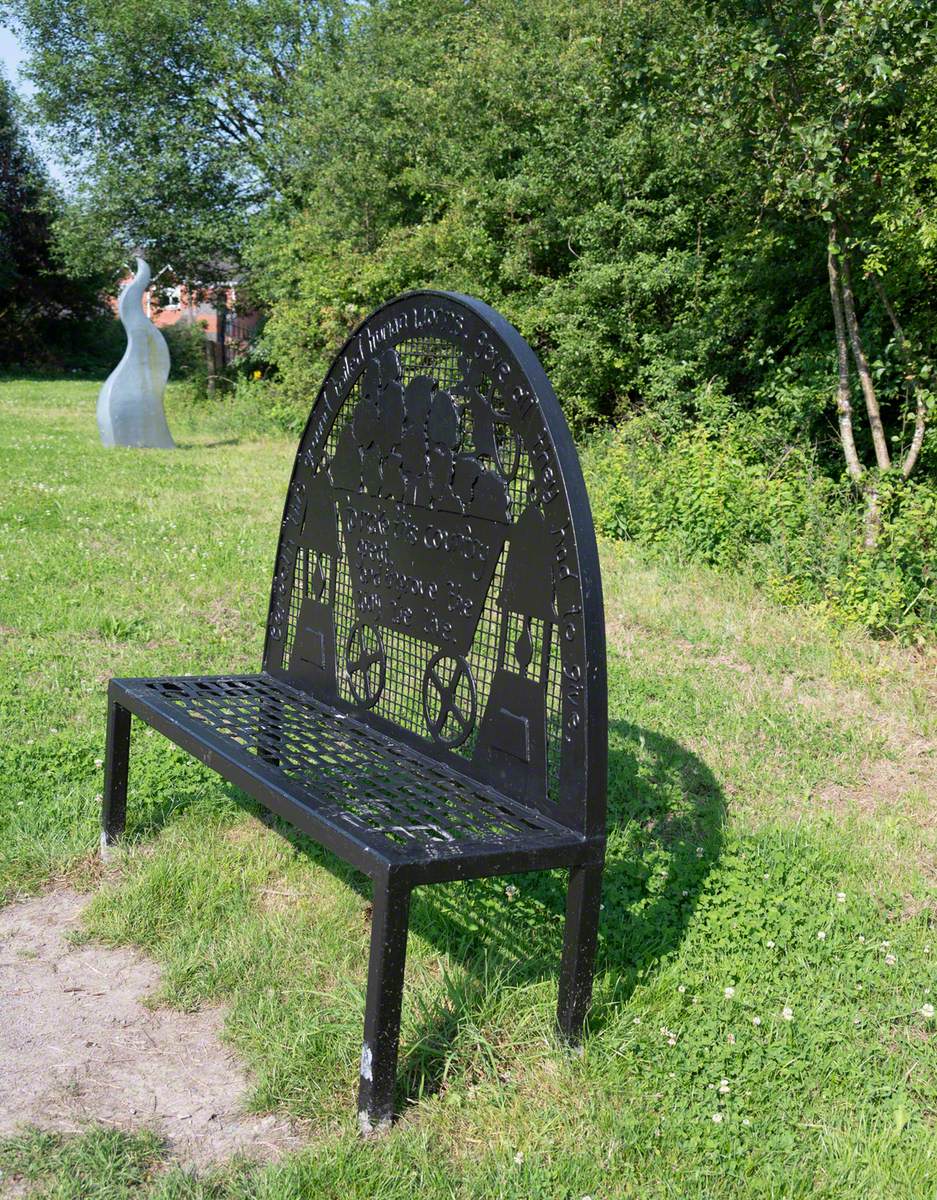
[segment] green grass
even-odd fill
[[[920,1012],[936,999],[935,661],[770,605],[743,581],[603,547],[610,658],[610,840],[595,1002],[583,1056],[563,1052],[551,1029],[562,922],[562,878],[543,874],[424,890],[415,897],[401,1051],[401,1124],[379,1145],[355,1136],[354,1099],[362,1016],[368,897],[364,882],[324,852],[260,815],[257,807],[152,732],[134,735],[128,848],[103,874],[94,857],[107,676],[256,668],[274,545],[293,448],[284,439],[218,436],[219,425],[177,408],[170,416],[182,448],[175,454],[101,450],[96,438],[93,383],[8,381],[0,384],[0,887],[9,899],[65,877],[96,892],[87,925],[96,938],[140,945],[164,967],[163,1003],[228,1003],[227,1036],[254,1072],[253,1105],[307,1119],[310,1147],[272,1167],[232,1164],[197,1178],[171,1166],[152,1137],[94,1130],[66,1139],[30,1130],[1,1144],[0,1169],[38,1195],[61,1197],[573,1197],[937,1197],[937,1023]]]

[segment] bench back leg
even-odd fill
[[[131,713],[111,699],[108,706],[105,763],[105,774],[101,818],[101,846],[102,852],[124,833],[126,818],[126,803],[129,762]]]
[[[374,890],[364,1036],[361,1060],[358,1110],[360,1131],[367,1137],[389,1130],[393,1117],[394,1097],[410,901],[410,886],[399,883],[392,874],[387,880],[375,880]]]
[[[564,945],[560,979],[557,1017],[560,1031],[569,1042],[576,1045],[581,1039],[583,1025],[591,997],[600,907],[602,866],[580,867],[571,868],[568,888]]]

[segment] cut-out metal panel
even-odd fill
[[[604,829],[606,729],[603,615],[595,539],[577,456],[554,394],[531,348],[503,318],[478,301],[448,293],[418,292],[401,297],[373,313],[347,341],[328,372],[301,441],[285,508],[269,611],[264,669],[471,776],[587,835]]]

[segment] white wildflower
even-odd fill
[[[756,1016],[752,1018],[754,1026],[760,1026],[762,1022],[761,1016]]]
[[[887,965],[892,966],[896,964],[896,956],[892,954],[887,954],[884,960]]]
[[[923,1005],[921,1009],[921,1015],[928,1019],[932,1019],[935,1014],[935,1009],[933,1004],[928,1002]]]
[[[787,1005],[785,1005],[781,1012],[782,1018],[786,1021],[791,1021],[793,1018],[793,1011],[791,1007]]]
[[[729,1081],[725,1078],[720,1081],[718,1089],[719,1093],[724,1095],[729,1093],[730,1089]]]
[[[713,1122],[717,1124],[723,1122],[723,1114],[718,1112],[713,1114],[711,1118]]]
[[[730,999],[734,997],[735,993],[735,988],[732,986],[726,986],[724,992],[725,998]]]
[[[840,891],[836,893],[836,899],[838,903],[845,903],[846,899],[846,895],[844,891]]]
[[[817,932],[817,939],[823,941],[826,937],[826,932],[822,930]]]

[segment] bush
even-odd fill
[[[181,322],[161,329],[170,351],[171,368],[170,378],[185,383],[187,392],[193,400],[206,399],[208,392],[208,364],[205,348],[205,335],[202,326],[185,322]]]
[[[882,532],[874,551],[862,546],[861,506],[851,486],[820,471],[814,454],[800,446],[780,444],[770,409],[730,417],[716,427],[700,422],[663,439],[651,418],[639,418],[590,441],[582,452],[597,529],[608,536],[629,539],[696,562],[751,572],[780,603],[805,603],[824,610],[839,621],[861,624],[875,632],[914,636],[937,633],[937,486],[926,479],[908,483],[886,478],[882,485]]]
[[[937,486],[927,481],[905,484],[890,479],[883,487],[883,518],[880,538],[874,552],[862,550],[856,538],[854,552],[837,575],[828,580],[826,603],[830,611],[839,618],[861,624],[874,631],[913,636],[923,632],[937,633]]]

